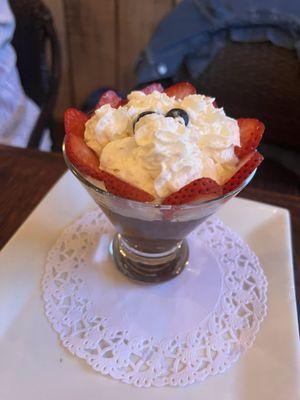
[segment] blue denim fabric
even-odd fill
[[[228,41],[243,42],[261,42],[270,41],[275,45],[291,49],[295,49],[300,60],[300,0],[184,0],[161,21],[147,48],[141,53],[136,65],[137,82],[140,83],[174,76],[181,67],[185,65],[191,77],[195,78],[207,67],[219,50],[223,49]]]

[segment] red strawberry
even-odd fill
[[[66,135],[65,142],[65,147],[67,156],[70,162],[82,173],[90,176],[96,179],[103,180],[103,175],[99,168],[99,161],[95,153],[88,147],[84,141],[83,137],[76,135],[70,134],[72,135]]]
[[[126,98],[127,99],[122,99],[120,102],[119,106],[123,106],[127,104],[128,103],[128,99]]]
[[[195,87],[188,82],[180,82],[178,83],[173,85],[167,88],[166,88],[164,92],[170,97],[176,96],[175,97],[178,99],[182,99],[188,95],[195,94],[197,93]]]
[[[168,196],[163,200],[162,204],[167,205],[179,205],[187,203],[198,200],[208,200],[222,195],[222,187],[213,180],[209,178],[201,178],[193,181],[188,184],[182,188],[178,191]]]
[[[223,186],[223,194],[230,192],[238,188],[253,171],[260,165],[264,158],[258,151],[254,151],[243,158],[240,162],[236,172]]]
[[[108,191],[109,192],[120,197],[136,201],[143,202],[150,202],[154,200],[154,197],[150,194],[141,189],[135,187],[128,183],[123,181],[117,177],[105,171],[102,171],[103,176],[102,178]]]
[[[240,130],[240,142],[241,146],[235,146],[235,153],[238,158],[241,159],[246,155],[255,150],[258,146],[264,133],[265,127],[263,123],[256,119],[246,118],[241,118],[237,119]]]
[[[147,86],[140,90],[147,95],[152,93],[154,91],[163,92],[164,90],[161,84],[159,83],[153,83]]]
[[[65,111],[64,116],[64,124],[66,135],[71,135],[71,134],[76,136],[83,137],[85,128],[85,124],[89,117],[82,112],[81,111],[74,108],[69,108]]]
[[[106,104],[110,104],[112,108],[118,108],[122,99],[116,92],[112,90],[107,90],[109,91],[104,92],[100,98],[95,108],[96,109]]]
[[[66,134],[65,142],[66,154],[71,163],[81,172],[95,178],[101,179],[102,177],[99,167],[99,160],[93,151],[88,147],[84,141],[85,122],[88,120],[88,116],[74,108],[70,108],[65,111],[64,118],[64,122]]]

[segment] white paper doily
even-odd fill
[[[142,285],[130,281],[117,270],[108,251],[109,244],[113,236],[113,229],[99,209],[85,214],[64,230],[48,254],[42,285],[46,314],[62,343],[73,354],[86,360],[95,370],[119,380],[141,387],[170,385],[181,386],[204,380],[208,376],[223,372],[233,364],[253,343],[262,321],[266,314],[266,303],[267,281],[256,256],[245,243],[216,217],[212,217],[196,229],[188,238],[190,253],[189,264],[180,276],[168,282],[155,285]]]

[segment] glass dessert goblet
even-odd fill
[[[224,204],[239,193],[253,178],[255,171],[235,190],[217,198],[176,206],[137,202],[116,196],[100,188],[93,179],[82,174],[69,160],[63,147],[64,159],[69,169],[82,184],[113,225],[116,231],[112,245],[112,249],[114,260],[118,269],[129,278],[139,281],[148,282],[162,282],[175,277],[180,274],[188,263],[189,255],[188,244],[186,240],[187,235],[214,213]]]

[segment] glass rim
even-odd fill
[[[152,208],[166,210],[175,209],[195,209],[203,205],[213,204],[222,200],[233,197],[244,189],[250,182],[254,176],[256,172],[257,168],[242,182],[242,184],[232,191],[212,199],[208,200],[197,200],[194,202],[178,205],[164,205],[156,203],[142,202],[137,201],[124,198],[113,194],[98,187],[88,180],[71,162],[68,158],[66,153],[65,146],[65,138],[62,145],[62,148],[64,160],[68,168],[73,174],[79,180],[85,185],[92,189],[103,196],[114,199],[120,201],[125,201],[133,206],[137,206],[147,208]]]

